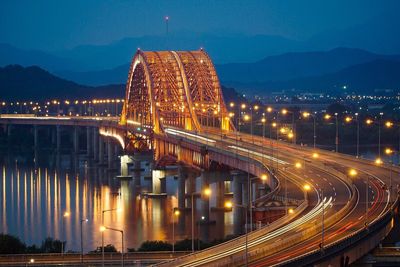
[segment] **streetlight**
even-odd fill
[[[292,132],[293,132],[292,136],[293,140],[293,143],[296,144],[296,140],[295,135],[296,135],[296,131],[295,127],[296,128],[295,124],[294,113],[293,111],[290,111],[286,109],[282,109],[281,113],[284,115],[288,114],[288,113],[292,114]]]
[[[252,181],[257,179],[261,179],[263,182],[267,180],[268,176],[265,174],[263,174],[259,177],[255,177],[249,178],[249,172],[248,175],[248,183],[249,181],[248,188],[249,197],[250,213],[250,232],[251,232],[253,227],[252,216],[252,206],[253,201],[252,196]],[[246,215],[247,217],[247,214]]]
[[[313,117],[313,147],[315,150],[316,146],[316,137],[317,139],[316,132],[316,113],[313,114],[308,112],[303,112],[303,117],[306,118],[311,117],[309,116]]]
[[[67,211],[65,212],[64,212],[62,220],[62,239],[64,236],[64,219],[68,218],[70,215],[71,214]],[[63,258],[64,256],[64,242],[65,241],[61,240],[61,252]]]
[[[385,151],[385,155],[386,153],[389,157],[390,155],[390,162],[389,160],[390,165],[389,168],[390,172],[389,189],[391,194],[392,192],[392,173],[393,159],[393,155],[397,152],[389,148],[386,148]]]
[[[200,230],[200,223],[205,220],[205,216],[201,216],[200,220],[198,222],[198,243],[197,241],[198,245],[198,250],[200,250],[200,235],[201,237]]]
[[[381,155],[381,121],[383,113],[380,113],[380,119],[376,122],[371,119],[367,119],[366,122],[367,125],[378,124],[378,155],[379,155],[376,161],[376,162],[378,165],[382,164]]]
[[[81,219],[80,222],[80,237],[81,241],[80,239],[81,243],[80,241],[81,245],[81,262],[83,265],[83,222],[88,222],[88,219]]]
[[[176,251],[175,250],[175,226],[174,228],[175,222],[175,217],[178,217],[180,215],[180,211],[179,210],[174,208],[173,211],[173,229],[172,227],[173,231],[172,229],[173,234],[172,232],[173,237],[172,248],[172,252]]]
[[[335,151],[337,154],[338,150],[339,141],[338,132],[338,113],[334,113],[335,116],[336,128],[335,145]],[[330,120],[332,116],[329,114],[325,114],[324,119],[326,120]]]
[[[121,258],[121,266],[124,266],[124,234],[123,230],[113,228],[101,225],[100,230],[103,234],[105,230],[109,230],[119,232],[121,233],[121,241],[122,245]],[[104,261],[103,259],[103,263],[104,265]]]
[[[201,192],[193,192],[191,195],[191,207],[192,215],[191,213],[192,225],[192,253],[194,253],[194,195],[196,194],[200,194],[201,196]],[[205,188],[203,191],[203,195],[209,197],[211,194],[212,193],[210,188]]]
[[[235,204],[230,201],[226,201],[228,202],[225,202],[225,207],[228,209],[232,209],[233,206],[243,208],[245,209],[245,215],[246,213],[245,220],[245,266],[248,266],[248,238],[247,221],[247,212],[248,206],[246,205]]]
[[[117,211],[121,211],[121,209],[117,208],[112,209],[102,210],[102,225],[104,225],[104,214],[107,212]],[[104,232],[105,228],[102,232],[101,230],[102,234],[102,266],[104,267],[104,255],[105,257],[104,252]]]

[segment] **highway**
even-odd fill
[[[228,265],[241,266],[248,262],[250,266],[270,266],[287,265],[295,260],[314,253],[321,254],[330,247],[364,229],[379,219],[390,210],[391,204],[397,197],[397,186],[399,182],[399,171],[396,167],[391,170],[385,166],[377,166],[372,162],[337,153],[314,149],[277,141],[235,132],[223,135],[218,131],[209,130],[200,134],[170,127],[164,130],[169,138],[205,146],[210,150],[221,151],[228,151],[249,159],[259,161],[268,168],[274,171],[281,184],[279,195],[283,196],[287,178],[293,186],[289,187],[288,196],[298,199],[305,198],[302,205],[297,208],[294,213],[284,217],[268,226],[250,233],[247,239],[243,236],[205,250],[161,263],[156,266],[217,266]],[[104,118],[100,120],[96,118],[77,118],[67,119],[55,117],[43,119],[29,117],[17,119],[23,124],[29,123],[36,124],[55,124],[60,121],[69,125],[96,123],[134,131],[139,130],[134,123],[125,127],[119,126],[115,118]],[[1,118],[1,120],[12,120],[15,124],[15,119]],[[311,190],[306,190],[304,185],[309,185]],[[325,230],[322,237],[322,226]],[[368,207],[366,202],[368,194]]]
[[[299,214],[298,218],[277,229],[272,230],[261,237],[253,233],[249,235],[248,244],[248,261],[251,266],[269,266],[284,265],[296,258],[308,253],[321,253],[321,242],[323,249],[364,228],[382,215],[390,208],[389,191],[384,189],[384,182],[388,183],[389,175],[388,169],[375,166],[373,163],[363,160],[359,160],[348,156],[319,150],[315,151],[306,147],[302,147],[243,134],[239,138],[235,133],[229,134],[222,138],[218,132],[210,132],[202,136],[201,142],[211,147],[232,149],[242,156],[247,156],[279,168],[279,174],[284,174],[300,183],[312,185],[313,191],[308,193],[308,209]],[[244,238],[232,241],[236,244],[229,249],[224,246],[216,247],[177,259],[172,262],[156,265],[159,266],[213,266],[222,265],[229,262],[239,266],[245,263],[243,255],[245,251]],[[179,131],[173,134],[196,141],[200,140],[198,136],[191,136]],[[321,231],[322,221],[322,193],[324,197],[324,238],[322,239]],[[366,183],[369,179],[368,194],[368,214],[366,219]],[[354,170],[358,173],[353,178],[349,174],[350,170]],[[302,168],[294,168],[296,162],[302,163]],[[318,158],[313,157],[314,152],[318,153]]]

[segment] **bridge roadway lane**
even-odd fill
[[[322,209],[319,201],[321,197],[317,193],[322,188],[332,188],[331,192],[325,194],[324,199],[328,203],[325,208],[325,216],[328,217],[335,214],[344,207],[351,195],[349,188],[343,181],[321,169],[315,167],[311,164],[307,164],[307,168],[296,169],[293,164],[299,160],[293,160],[293,156],[289,154],[280,153],[279,159],[289,164],[281,164],[284,169],[284,173],[289,174],[294,179],[298,180],[302,184],[306,183],[312,186],[313,188],[309,195],[310,207],[299,219],[293,221],[285,226],[271,232],[263,236],[250,235],[248,243],[249,252],[262,249],[273,244],[277,244],[282,241],[290,238],[301,231],[313,227],[322,217]],[[237,240],[229,247],[216,247],[202,251],[191,256],[187,256],[172,262],[158,265],[161,266],[209,266],[226,263],[226,260],[237,259],[241,260],[241,264],[243,264],[243,256],[245,249],[244,238]],[[237,152],[244,157],[248,155],[252,158],[261,161],[268,156],[261,153],[259,145],[254,145],[246,140],[241,142],[237,142],[240,149],[235,148],[232,150]],[[210,142],[206,140],[208,145],[226,149],[232,149],[232,145],[237,143],[235,140],[228,138],[218,142]],[[179,136],[188,138],[192,140],[199,140],[195,137],[188,136],[185,134],[178,134]],[[220,137],[208,134],[207,138],[218,141]],[[279,249],[287,249],[294,244],[283,244]],[[274,254],[274,248],[263,251],[268,255]],[[314,176],[310,179],[310,171]]]
[[[382,188],[384,182],[389,183],[390,175],[390,171],[386,168],[380,168],[376,166],[371,162],[359,160],[345,155],[317,150],[320,156],[317,160],[311,157],[313,150],[308,148],[300,149],[300,146],[295,147],[287,144],[274,142],[275,150],[277,147],[282,155],[289,153],[293,157],[322,161],[328,167],[332,167],[341,172],[347,173],[350,168],[354,168],[358,171],[358,175],[353,179],[355,185],[359,192],[360,197],[354,209],[344,218],[325,231],[324,246],[329,245],[365,227],[365,223],[369,224],[374,220],[382,215],[389,207],[389,191]],[[260,266],[283,265],[288,261],[312,251],[318,251],[321,240],[321,234],[305,241],[273,255],[269,257],[264,257],[251,263],[251,266]],[[369,178],[369,196],[368,200],[370,204],[367,217],[365,216],[366,206],[366,182]],[[262,144],[262,138],[256,138],[257,142],[265,146],[271,142],[267,139]],[[328,189],[334,187],[323,187],[326,196]],[[312,174],[312,170],[308,170],[308,173]]]

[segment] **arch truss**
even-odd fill
[[[162,134],[167,127],[174,127],[201,132],[207,127],[219,128],[223,131],[229,131],[233,129],[233,125],[230,120],[225,106],[219,81],[213,64],[207,53],[203,50],[195,51],[145,51],[138,50],[133,59],[130,67],[126,89],[126,97],[121,119],[122,124],[133,124],[142,129],[146,129],[157,134]]]

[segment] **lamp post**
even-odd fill
[[[173,211],[173,217],[172,215],[173,219],[172,232],[173,239],[172,246],[172,252],[175,252],[175,217],[178,217],[180,215],[180,211],[179,210],[174,208]]]
[[[364,122],[368,125],[377,124],[378,126],[378,157],[375,161],[375,162],[377,165],[381,165],[383,162],[381,156],[381,119],[377,122],[376,122],[371,119],[368,119]],[[382,114],[384,113],[380,113],[380,116],[384,115]]]
[[[292,111],[290,111],[286,109],[282,109],[281,113],[284,115],[288,114],[288,113],[292,114],[292,127],[293,135],[293,139],[292,139],[294,144],[296,144],[296,128],[294,116],[294,112]]]
[[[100,232],[102,232],[102,266],[104,267],[104,256],[105,258],[104,249],[104,230]],[[113,209],[102,210],[102,225],[104,225],[104,214],[107,212],[115,211],[119,211],[121,209],[115,208]]]
[[[228,209],[232,209],[233,205],[234,206],[246,209],[245,210],[245,215],[246,213],[245,220],[245,266],[248,266],[248,238],[247,221],[247,213],[248,207],[247,205],[243,205],[235,204],[230,201],[227,202],[225,202],[225,207]]]
[[[201,196],[201,192],[193,192],[191,195],[191,219],[192,223],[191,227],[192,237],[192,253],[194,253],[194,195],[196,194],[200,194]],[[203,194],[208,197],[211,195],[211,189],[207,188],[206,187],[203,191]]]
[[[249,191],[248,189],[249,197],[249,204],[250,226],[250,232],[252,232],[253,228],[252,211],[253,204],[252,193],[252,181],[258,179],[262,179],[260,180],[265,181],[267,180],[267,176],[266,174],[262,174],[261,177],[253,177],[248,179],[249,184],[248,185]],[[249,178],[249,173],[248,172],[248,176]]]
[[[88,219],[81,219],[80,222],[80,240],[81,238],[80,242],[81,244],[80,243],[81,247],[81,262],[83,265],[83,222],[88,222]]]
[[[200,238],[201,234],[200,229],[200,223],[205,220],[205,216],[201,216],[200,220],[198,222],[198,240],[197,244],[198,242],[198,246],[197,250],[200,250]]]
[[[103,234],[105,230],[109,230],[119,232],[121,233],[121,241],[122,245],[121,258],[121,266],[123,267],[124,265],[124,234],[123,230],[113,228],[104,226],[102,226],[101,225],[100,230]],[[104,260],[103,263],[104,265]]]
[[[314,114],[307,112],[303,112],[303,117],[306,118],[310,117],[310,115],[313,119],[313,147],[315,151],[316,145],[316,137],[317,139],[316,132],[316,111]]]

